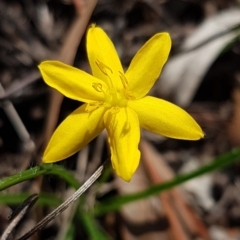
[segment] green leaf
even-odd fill
[[[7,188],[22,182],[28,180],[35,178],[42,175],[55,175],[61,178],[71,185],[73,187],[76,189],[80,187],[80,184],[70,171],[67,170],[60,166],[53,164],[42,164],[44,165],[34,167],[30,169],[24,171],[11,176],[0,180],[0,191],[1,191]]]
[[[210,163],[203,166],[189,173],[178,176],[172,180],[166,182],[161,184],[154,185],[145,190],[141,192],[118,197],[114,197],[110,199],[96,205],[94,211],[94,215],[101,215],[111,211],[115,211],[125,204],[155,195],[167,190],[191,179],[198,177],[202,175],[216,170],[221,169],[235,162],[240,160],[240,147],[229,152],[222,155],[222,156],[218,157]]]
[[[104,232],[96,222],[93,215],[89,212],[82,210],[79,214],[83,224],[84,224],[86,230],[89,236],[89,239],[94,240],[111,240],[111,238],[104,233]]]
[[[29,197],[30,193],[19,193],[15,194],[0,194],[0,204],[15,205],[20,205],[23,201]],[[62,202],[62,199],[59,198],[52,194],[39,193],[39,200],[38,198],[37,203],[38,205],[55,207],[59,206]]]
[[[74,224],[71,224],[64,239],[65,240],[74,240],[75,238],[75,228]]]

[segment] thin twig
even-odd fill
[[[98,168],[94,173],[78,190],[70,197],[63,203],[52,212],[48,215],[42,220],[32,229],[30,231],[20,238],[17,240],[25,240],[27,239],[36,232],[40,229],[44,227],[45,225],[51,221],[60,214],[67,208],[83,194],[101,175],[103,170],[105,166],[107,161],[105,161],[105,163]]]
[[[35,144],[34,143],[31,139],[30,135],[27,130],[17,112],[11,101],[7,100],[6,100],[2,102],[1,106],[6,114],[11,123],[15,130],[19,138],[22,142],[24,144],[24,148],[27,150],[31,151],[35,148]],[[0,83],[0,95],[3,96],[5,95],[5,90]]]
[[[30,73],[26,76],[21,79],[18,79],[18,81],[14,80],[12,84],[6,89],[5,88],[5,92],[2,92],[0,95],[0,101],[9,100],[12,96],[13,95],[19,91],[23,90],[23,89],[32,84],[38,80],[39,80],[41,76],[40,75],[39,71],[35,71],[37,70],[34,71]]]
[[[95,7],[97,3],[97,0],[80,0],[74,0],[75,7],[76,9],[77,15],[70,28],[66,35],[65,40],[59,55],[58,55],[57,59],[71,65],[73,64],[77,50],[90,18]],[[42,136],[42,143],[43,147],[45,147],[51,136],[56,126],[58,119],[62,101],[63,101],[63,95],[56,91],[52,89],[50,97],[50,101],[48,109],[47,114],[46,120]],[[41,177],[36,179],[36,184],[39,189],[41,185],[42,179]],[[83,5],[83,1],[86,3]]]
[[[95,7],[97,3],[97,0],[73,0],[76,8],[77,16],[70,28],[68,32],[63,46],[59,55],[58,60],[63,61],[64,63],[72,65],[74,61],[77,49],[81,41],[83,35],[88,24],[89,24],[89,20]],[[63,95],[54,90],[52,90],[50,104],[47,115],[46,124],[44,133],[44,137],[45,141],[44,146],[48,142],[51,135],[56,126],[58,119],[60,108],[63,99]]]

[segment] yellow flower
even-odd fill
[[[46,61],[41,63],[39,67],[44,80],[47,84],[56,89],[65,96],[85,103],[66,118],[55,131],[44,153],[43,162],[48,163],[55,162],[67,158],[81,149],[93,139],[106,127],[108,134],[108,140],[110,147],[112,165],[118,176],[126,181],[130,181],[139,164],[140,154],[138,147],[140,139],[140,127],[155,133],[169,137],[179,139],[197,140],[203,137],[203,133],[201,129],[194,119],[183,110],[169,102],[146,95],[152,87],[159,76],[163,66],[168,58],[171,46],[171,40],[168,33],[159,33],[153,36],[136,54],[126,72],[123,69],[114,45],[103,30],[99,27],[91,26],[87,33],[87,53],[92,72],[92,75],[80,70],[57,61]]]

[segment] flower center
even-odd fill
[[[127,106],[127,101],[132,98],[131,97],[131,93],[130,95],[127,90],[128,84],[128,82],[125,76],[122,72],[114,73],[111,68],[110,68],[106,65],[98,60],[97,59],[96,64],[102,73],[106,76],[107,76],[108,81],[107,82],[108,88],[109,89],[105,90],[102,88],[102,84],[98,83],[93,83],[93,85],[92,85],[95,90],[99,92],[103,92],[105,95],[105,101],[103,105],[110,108],[113,107],[123,107]],[[118,90],[117,84],[120,80],[115,78],[120,78],[123,88],[119,89]],[[112,81],[115,81],[115,85],[113,84],[114,82]]]

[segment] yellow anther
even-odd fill
[[[97,92],[103,92],[102,85],[101,83],[93,83],[92,86]]]
[[[96,65],[97,65],[101,72],[107,76],[108,76],[107,70],[108,70],[112,73],[111,74],[113,73],[111,69],[106,65],[100,61],[98,59],[96,62],[95,60]]]
[[[122,84],[124,88],[125,89],[126,89],[128,85],[128,83],[127,79],[123,73],[119,71],[121,82],[122,80]]]
[[[115,114],[119,112],[120,110],[121,109],[117,106],[113,107],[109,110],[110,115],[111,114]]]
[[[96,109],[100,107],[100,106],[104,104],[100,102],[90,102],[92,103],[88,103],[85,109],[86,112],[91,112]]]
[[[133,93],[132,91],[127,91],[125,94],[125,95],[128,99],[135,100],[136,98]]]

